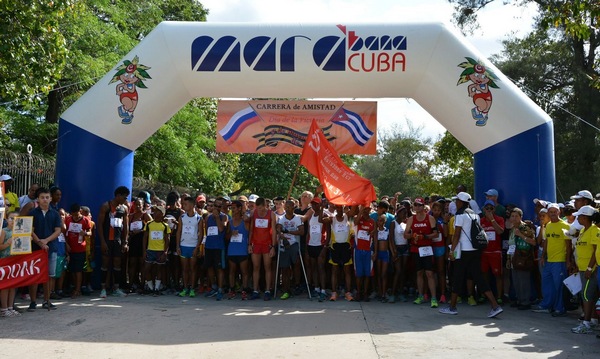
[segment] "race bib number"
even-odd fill
[[[61,233],[58,237],[58,242],[63,243],[65,242],[65,238],[63,234]]]
[[[378,240],[383,241],[388,240],[389,232],[387,231],[378,231]]]
[[[207,230],[207,236],[214,236],[218,235],[218,227],[216,226],[209,226]]]
[[[431,246],[427,246],[423,247],[420,247],[418,248],[420,257],[424,257],[433,256],[433,250]]]
[[[194,227],[190,225],[186,225],[182,227],[182,234],[187,235],[185,236],[194,235]]]
[[[508,248],[507,254],[510,255],[514,255],[514,254],[516,250],[516,245],[510,245]]]
[[[347,232],[348,230],[348,226],[342,223],[336,223],[336,225],[334,227],[334,231],[337,233]]]
[[[502,243],[502,248],[503,250],[507,250],[509,247],[509,241],[507,240],[503,240]]]
[[[443,237],[441,233],[438,233],[440,234],[436,237],[432,239],[433,242],[438,243],[442,241]]]
[[[133,221],[135,222],[131,222],[130,226],[130,230],[134,231],[138,230],[142,230],[143,226],[143,222],[141,221]]]
[[[496,239],[496,232],[494,231],[486,231],[486,234],[488,241],[495,241]]]
[[[317,224],[315,225],[311,225],[310,229],[310,233],[313,234],[320,234],[321,232],[321,224]]]
[[[150,235],[151,240],[162,240],[164,232],[162,231],[152,231],[151,230]]]
[[[110,217],[110,226],[114,228],[122,228],[123,224],[123,219],[121,218],[116,218],[112,217],[111,219]]]
[[[231,242],[236,243],[241,243],[243,238],[242,234],[240,233],[236,234],[238,235],[232,235],[231,240]]]
[[[263,219],[257,218],[255,221],[255,227],[258,228],[268,228],[268,219]]]
[[[70,223],[69,226],[68,231],[74,233],[80,233],[82,230],[82,224],[80,223]]]
[[[364,240],[368,241],[370,240],[370,236],[368,232],[364,230],[359,230],[357,234],[357,238],[360,240]]]

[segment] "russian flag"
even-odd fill
[[[229,144],[233,143],[239,136],[244,129],[254,123],[260,120],[258,115],[251,106],[249,106],[241,110],[234,114],[223,129],[218,132],[225,140]]]
[[[339,125],[345,128],[349,131],[353,138],[356,143],[361,146],[364,146],[374,134],[366,125],[363,120],[358,114],[348,110],[344,109],[343,106],[335,113],[332,123]]]

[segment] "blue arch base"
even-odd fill
[[[554,202],[556,198],[556,190],[553,130],[552,121],[539,126],[515,136],[477,153],[474,156],[475,182],[475,196],[479,204],[485,200],[484,192],[491,188],[497,189],[499,193],[499,202],[503,204],[512,203],[524,210],[524,219],[534,219],[534,206],[533,199],[538,198]]]
[[[56,167],[56,183],[62,190],[63,194],[60,205],[68,212],[71,205],[76,202],[89,207],[96,222],[101,204],[114,197],[114,190],[120,186],[127,186],[131,191],[133,179],[133,151],[129,150],[103,139],[68,122],[61,119],[59,123],[59,138]],[[100,282],[100,273],[99,269],[101,261],[100,243],[96,239],[95,248],[95,258],[96,268],[93,274],[93,286],[98,289]]]

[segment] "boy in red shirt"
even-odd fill
[[[82,279],[84,266],[86,259],[86,238],[91,237],[91,227],[90,220],[82,215],[80,205],[75,203],[70,207],[70,216],[66,218],[65,222],[67,242],[67,251],[70,256],[69,269],[72,274],[75,284],[75,288],[72,293],[72,298],[75,298],[81,294]]]

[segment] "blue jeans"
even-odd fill
[[[565,279],[567,271],[565,262],[546,262],[541,276],[543,300],[540,304],[541,307],[559,312],[565,312],[562,290],[563,292],[563,280]]]

